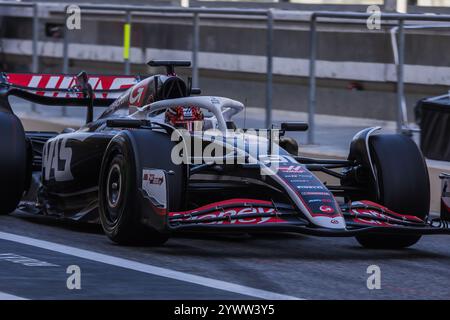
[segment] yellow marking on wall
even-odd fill
[[[129,59],[130,45],[130,39],[131,27],[129,23],[125,23],[127,24],[124,24],[124,35],[123,54],[123,58],[127,60]]]

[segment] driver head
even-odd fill
[[[202,131],[203,129],[204,115],[200,108],[195,106],[175,106],[177,107],[167,108],[165,115],[165,122],[177,128],[187,129],[190,132],[198,131]]]

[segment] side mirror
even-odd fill
[[[290,137],[286,137],[282,136],[279,141],[279,145],[288,152],[292,155],[297,156],[299,155],[299,148],[298,144],[296,140]]]
[[[288,131],[307,131],[309,127],[308,123],[302,122],[283,122],[285,123],[281,123],[281,130]]]

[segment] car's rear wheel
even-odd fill
[[[126,245],[160,245],[167,241],[168,236],[157,231],[145,225],[140,221],[139,210],[138,192],[135,161],[124,139],[120,139],[112,142],[106,151],[101,170],[99,185],[99,207],[101,224],[106,235],[113,241],[119,244]]]
[[[28,174],[27,165],[27,144],[23,127],[19,119],[13,114],[4,112],[0,112],[0,177],[1,181],[0,186],[0,214],[7,214],[15,210],[24,192]]]
[[[406,136],[394,134],[387,135],[377,135],[371,136],[369,141],[371,156],[376,173],[378,182],[379,194],[374,200],[379,203],[398,213],[416,216],[422,219],[426,218],[429,212],[430,206],[430,190],[428,172],[424,159],[420,151],[414,142]],[[360,235],[356,237],[357,241],[365,247],[370,248],[399,249],[411,246],[418,242],[422,236],[418,235],[368,234],[370,235]]]

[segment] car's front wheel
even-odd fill
[[[369,141],[371,156],[376,175],[379,192],[375,201],[398,213],[410,215],[425,219],[429,213],[430,205],[430,190],[428,172],[424,159],[420,151],[414,142],[409,138],[403,135],[393,134],[387,134],[385,135],[377,135],[371,136]],[[411,246],[418,242],[421,237],[420,235],[369,234],[371,235],[360,235],[356,237],[357,241],[365,247],[372,248],[397,249]]]
[[[138,187],[137,189],[136,167],[134,159],[125,139],[122,137],[112,141],[107,150],[104,157],[100,175],[99,188],[99,207],[101,224],[106,235],[113,241],[119,244],[128,245],[160,245],[167,241],[168,236],[157,231],[141,223],[139,214]]]

